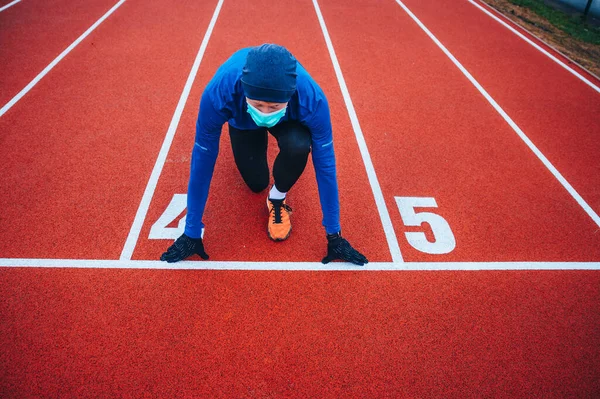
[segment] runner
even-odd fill
[[[268,132],[277,140],[279,151],[273,166],[274,185],[270,189],[266,203],[269,213],[267,229],[268,235],[274,242],[288,239],[292,228],[290,218],[293,209],[286,203],[286,195],[303,173],[311,150],[316,176],[327,241],[327,253],[321,262],[326,263],[338,259],[360,265],[368,263],[367,258],[353,248],[341,235],[338,192],[332,132],[328,102],[322,90],[286,48],[273,44],[264,44],[257,47],[247,48],[237,51],[219,68],[203,92],[197,123],[195,144],[192,152],[191,169],[188,191],[186,224],[184,233],[161,256],[162,261],[177,262],[195,254],[208,260],[202,239],[205,227],[202,220],[218,152],[221,130],[224,123],[228,122],[234,160],[244,181],[253,192],[260,193],[269,186],[269,168],[267,162]]]

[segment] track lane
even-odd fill
[[[0,13],[0,58],[3,64],[0,76],[0,107],[2,107],[18,93],[57,56],[115,4],[117,0],[93,0],[80,3],[69,0],[58,0],[50,2],[37,0],[25,0]]]
[[[174,194],[187,192],[191,149],[193,145],[198,106],[203,89],[218,67],[237,49],[266,42],[276,42],[289,48],[324,90],[330,103],[335,143],[341,206],[341,223],[344,234],[352,244],[365,252],[371,261],[387,261],[391,260],[366,174],[333,69],[323,39],[319,39],[316,46],[309,46],[303,41],[306,35],[323,38],[311,3],[293,2],[275,7],[266,3],[247,5],[237,1],[225,1],[205,54],[166,164],[160,179],[134,254],[134,259],[157,259],[173,240],[147,240],[151,225],[159,218]],[[313,167],[311,161],[296,186],[290,191],[288,202],[294,210],[292,217],[293,233],[285,242],[271,242],[266,233],[267,214],[265,202],[267,193],[253,194],[245,185],[234,165],[226,124],[221,139],[220,153],[215,170],[204,219],[207,226],[205,237],[206,250],[213,260],[256,261],[320,261],[325,254],[326,244]],[[286,24],[302,26],[300,31],[280,31],[277,26]],[[276,142],[270,139],[269,158],[271,166],[277,151]],[[275,27],[267,21],[281,21]]]
[[[537,36],[532,34],[520,25],[509,19],[493,8],[482,1],[474,0],[466,0],[477,8],[508,29],[513,33],[555,62],[577,78],[589,86],[598,93],[600,90],[598,86],[598,78],[583,67],[567,57]]]
[[[351,93],[356,97],[355,106],[377,170],[405,260],[416,261],[593,261],[600,257],[600,239],[596,233],[597,227],[491,106],[442,52],[396,3],[362,1],[351,6],[337,1],[324,1],[322,7],[326,20],[331,20],[330,32]],[[437,213],[446,219],[456,238],[456,248],[448,254],[426,254],[410,246],[405,237],[406,232],[424,231],[432,241],[432,229],[426,223],[421,227],[405,227],[394,200],[395,196],[410,197],[434,197],[439,208],[417,208],[417,212],[428,211]],[[351,28],[359,38],[354,41],[343,40],[346,33]]]
[[[181,2],[175,7],[158,1],[149,3],[127,2],[79,46],[8,113],[0,121],[0,128],[3,132],[0,154],[4,162],[0,184],[3,193],[0,199],[3,211],[1,216],[2,236],[0,251],[3,257],[31,257],[50,258],[117,259],[128,232],[163,136],[197,49],[190,37],[201,37],[203,27],[207,26],[214,4],[189,2]]]
[[[435,5],[412,0],[404,2],[488,91],[583,198],[596,213],[600,213],[600,140],[600,127],[597,116],[600,112],[600,94],[559,65],[537,50],[496,21],[468,2],[440,2]],[[583,73],[595,86],[600,86],[600,81],[588,74]],[[573,68],[580,70],[576,65],[566,61]],[[557,53],[542,44],[550,53]]]
[[[600,391],[598,371],[600,277],[597,272],[405,272],[351,273],[208,271],[79,270],[13,269],[1,271],[0,346],[1,391],[20,398],[47,396],[82,397],[137,397],[141,391],[152,397],[305,397],[309,398],[382,397],[480,398],[485,397],[593,397]]]

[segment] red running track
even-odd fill
[[[112,0],[93,0],[82,3],[65,0],[46,1],[42,0],[23,0],[0,13],[1,38],[0,43],[0,59],[2,59],[2,74],[0,74],[0,101],[1,107],[17,94],[49,64],[56,57],[117,2]],[[5,6],[13,0],[3,2],[1,6]]]
[[[1,364],[0,390],[6,398],[72,397],[327,397],[420,397],[427,398],[536,397],[553,398],[576,397],[595,398],[600,391],[598,346],[600,283],[597,271],[495,272],[381,272],[373,273],[327,272],[149,271],[138,270],[10,269],[2,271],[0,313],[4,322],[0,324]]]
[[[208,47],[160,180],[134,255],[134,259],[156,259],[170,243],[164,240],[147,240],[150,227],[163,212],[174,194],[187,192],[191,148],[193,144],[199,99],[204,87],[219,66],[237,49],[268,41],[276,36],[278,42],[287,47],[318,80],[330,103],[336,150],[337,158],[341,206],[341,223],[344,234],[356,247],[368,251],[371,261],[391,261],[389,252],[364,168],[361,163],[358,148],[326,48],[322,39],[315,45],[307,45],[302,39],[307,33],[319,38],[320,29],[313,10],[301,1],[274,8],[267,3],[255,3],[250,7],[240,2],[228,1],[223,8]],[[266,193],[254,194],[246,187],[235,167],[226,126],[222,135],[220,155],[216,166],[204,220],[206,225],[205,240],[207,251],[213,260],[306,261],[319,261],[324,255],[324,231],[312,164],[308,165],[305,172],[288,197],[288,202],[293,208],[293,240],[275,243],[269,240],[266,234]],[[257,20],[276,20],[287,27],[296,24],[303,27],[303,31],[291,30],[280,31],[270,24],[256,24]],[[270,163],[275,158],[276,146],[272,139]]]
[[[474,397],[595,397],[600,394],[599,275],[597,271],[370,272],[198,271],[0,268],[0,392],[3,397]],[[597,228],[481,96],[394,2],[320,2],[357,113],[405,260],[527,260],[598,261]],[[171,117],[216,3],[171,5],[128,1],[0,121],[3,165],[2,182],[1,257],[59,257],[116,259],[121,251]],[[237,48],[275,40],[290,48],[322,86],[331,103],[342,198],[342,222],[345,234],[375,261],[391,260],[358,148],[312,4],[305,0],[277,3],[225,0],[134,252],[134,259],[155,259],[170,241],[147,239],[149,228],[175,193],[185,193],[198,99],[213,71]],[[293,237],[282,245],[269,242],[264,233],[263,195],[248,195],[234,168],[225,133],[207,211],[207,251],[217,260],[317,261],[324,250],[314,175],[310,167],[289,200],[295,208]],[[457,240],[457,248],[447,256],[418,253],[405,240],[403,224],[394,202],[394,196],[429,196],[437,199],[438,213],[448,221]],[[510,31],[502,31],[497,40],[513,41]],[[240,221],[222,226],[234,214]]]
[[[597,116],[600,112],[600,89],[595,90],[558,64],[549,60],[543,53],[533,50],[531,46],[468,2],[439,2],[435,7],[425,2],[408,0],[404,2],[438,38],[462,63],[486,89],[596,212],[600,212],[600,139],[600,127]],[[599,81],[552,51],[559,59],[599,87]]]
[[[394,196],[434,197],[439,205],[437,212],[447,220],[457,241],[456,249],[447,255],[428,255],[417,251],[401,238],[400,243],[405,260],[418,261],[556,261],[567,260],[594,261],[600,257],[600,237],[597,233],[598,227],[501,117],[451,61],[395,2],[386,2],[370,8],[371,1],[349,2],[326,0],[322,6],[350,92],[356,98],[355,105],[392,218],[398,237],[402,238],[406,230],[394,203]],[[599,167],[599,160],[588,156],[588,171]],[[345,40],[344,33],[351,30],[359,40]],[[503,34],[510,42],[513,35],[504,29]],[[539,58],[538,63],[554,64],[547,59]],[[555,100],[557,108],[563,99],[558,96]],[[584,85],[573,79],[572,84],[577,87]],[[532,47],[524,47],[528,52],[536,53]],[[464,38],[463,46],[472,43]]]
[[[162,2],[145,4],[126,2],[60,63],[15,106],[0,119],[0,129],[3,133],[0,156],[3,160],[3,172],[0,178],[3,237],[20,237],[19,240],[0,239],[0,251],[3,257],[118,259],[158,152],[203,33],[215,4],[180,2],[176,7]],[[39,37],[37,43],[29,49],[33,53],[47,46],[46,39]]]

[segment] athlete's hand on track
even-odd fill
[[[208,253],[206,254],[202,240],[202,238],[195,239],[191,238],[184,234],[183,234],[168,248],[166,252],[161,255],[160,260],[170,263],[181,261],[194,254],[198,254],[201,258],[205,260],[209,259]]]
[[[368,262],[367,258],[352,247],[347,240],[342,237],[340,232],[335,234],[327,235],[328,243],[328,250],[327,255],[323,258],[322,263],[326,264],[334,260],[338,259],[362,266]]]

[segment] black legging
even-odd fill
[[[311,138],[310,131],[299,123],[290,121],[281,123],[271,128],[261,128],[254,130],[239,130],[229,125],[229,131],[235,162],[245,182],[252,191],[257,193],[265,189],[269,184],[269,171],[267,160],[268,130],[276,139],[280,151],[275,160],[273,168],[273,174],[276,187],[281,192],[288,192],[302,174],[306,166],[311,147]]]

